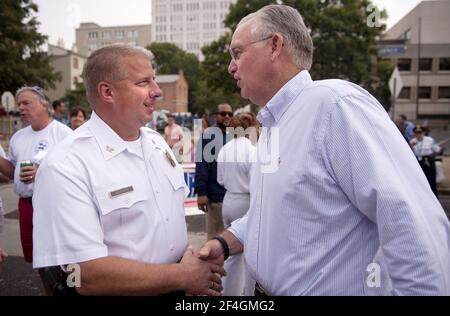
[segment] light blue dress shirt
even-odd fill
[[[251,203],[248,215],[232,223],[230,230],[243,244],[246,261],[252,276],[272,295],[450,295],[450,225],[440,204],[432,192],[424,175],[410,148],[379,102],[366,91],[358,86],[342,80],[313,81],[307,71],[302,71],[285,85],[257,115],[264,128],[258,143],[259,162],[253,166],[250,189]]]

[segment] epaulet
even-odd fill
[[[161,134],[158,132],[148,127],[145,127],[140,130],[142,130],[146,133],[148,134],[146,135],[158,136],[162,138],[163,138]]]

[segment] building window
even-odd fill
[[[450,58],[440,58],[439,63],[439,70],[442,71],[450,71]]]
[[[450,86],[446,86],[444,87],[439,87],[438,92],[438,98],[441,99],[450,99]]]
[[[418,95],[419,99],[431,99],[431,91],[432,91],[431,87],[419,87]]]
[[[411,29],[407,29],[409,30],[405,31],[403,36],[404,38],[404,40],[410,40],[411,38]]]
[[[398,99],[409,99],[407,100],[411,99],[411,87],[403,87],[398,97]]]
[[[73,67],[74,69],[78,69],[79,65],[78,60],[75,56],[73,59]]]
[[[420,58],[419,63],[419,70],[422,71],[431,71],[432,69],[432,58]]]
[[[116,38],[123,38],[124,36],[124,31],[116,31],[115,36],[116,34]]]
[[[102,38],[106,39],[110,39],[111,34],[110,33],[109,31],[106,31],[102,32]]]
[[[401,58],[403,59],[398,59],[397,66],[400,72],[401,71],[411,71],[411,59],[407,58]]]
[[[88,35],[89,39],[97,39],[98,37],[98,33],[96,32],[89,32]]]

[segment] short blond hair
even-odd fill
[[[153,53],[145,48],[134,46],[120,44],[116,44],[98,49],[91,54],[84,66],[82,76],[86,90],[87,98],[92,107],[94,107],[98,96],[97,89],[98,84],[102,81],[119,81],[127,78],[127,72],[124,68],[122,62],[124,58],[140,56],[148,59],[150,63],[153,63],[154,59]]]

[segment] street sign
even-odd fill
[[[1,97],[1,103],[5,108],[6,112],[9,112],[14,110],[15,108],[15,101],[14,96],[11,92],[7,91],[8,92],[4,92]]]
[[[403,46],[398,46],[394,47],[390,46],[386,46],[382,47],[379,47],[378,51],[378,55],[381,57],[386,58],[402,57],[404,56],[406,52],[406,48]]]
[[[403,87],[403,83],[399,72],[397,67],[396,67],[393,72],[391,76],[389,81],[389,85],[390,91],[392,96],[396,99],[400,93]]]

